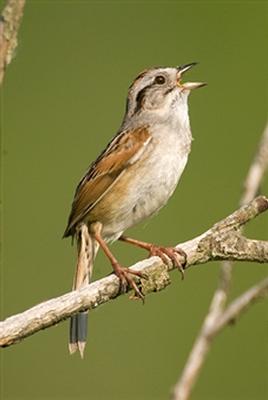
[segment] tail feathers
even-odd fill
[[[87,335],[88,319],[88,313],[86,312],[82,312],[78,314],[71,317],[70,326],[69,350],[70,354],[71,354],[75,353],[78,349],[81,356],[81,358],[83,358]]]
[[[90,281],[93,269],[93,264],[98,248],[98,244],[91,236],[88,231],[87,225],[82,224],[79,229],[77,236],[78,255],[78,259],[73,284],[73,290],[77,290],[87,285]],[[79,350],[82,359],[85,347],[87,334],[87,329],[88,313],[85,311],[71,317],[70,325],[69,348],[71,354]]]
[[[73,285],[73,290],[76,290],[87,285],[89,282],[92,274],[94,257],[94,240],[89,234],[87,226],[84,223],[80,228],[77,234],[77,239],[78,259],[76,267],[76,271],[74,276]]]

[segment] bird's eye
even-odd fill
[[[157,77],[156,75],[155,81],[156,83],[161,85],[165,83],[166,81],[165,77],[162,75],[158,75]]]

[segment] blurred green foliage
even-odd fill
[[[1,319],[70,290],[75,262],[75,249],[68,240],[61,240],[69,211],[75,186],[91,161],[95,158],[118,128],[124,111],[127,89],[133,78],[143,69],[155,65],[175,65],[196,61],[201,63],[186,77],[209,82],[207,87],[194,93],[190,100],[191,124],[195,140],[189,162],[178,189],[166,208],[154,219],[132,230],[132,236],[162,244],[174,244],[193,237],[237,208],[243,181],[265,124],[267,115],[267,23],[266,2],[159,1],[27,1],[16,57],[8,68],[1,96],[2,162],[4,169],[4,240],[1,271]],[[31,399],[158,400],[167,399],[170,390],[181,371],[207,309],[218,278],[218,263],[191,268],[182,284],[178,273],[172,273],[172,285],[162,293],[148,296],[145,307],[139,302],[132,302],[125,296],[92,312],[90,316],[89,339],[84,360],[69,356],[67,350],[68,322],[35,335],[19,344],[1,351],[1,400]],[[249,311],[234,327],[226,329],[216,340],[191,399],[244,400],[263,400],[267,396],[267,304],[261,303]],[[237,263],[234,268],[232,298],[267,274],[268,266]],[[124,264],[128,265],[145,256],[143,252],[119,243],[113,245],[113,250]],[[263,215],[249,225],[247,233],[250,237],[267,239],[268,217]],[[110,272],[110,266],[100,253],[95,266],[94,280]],[[267,180],[261,191],[268,193]]]

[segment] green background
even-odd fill
[[[235,209],[242,191],[242,184],[267,118],[267,2],[173,2],[135,1],[131,2],[51,1],[27,1],[16,57],[7,71],[1,97],[1,110],[4,219],[4,240],[1,271],[1,318],[20,312],[42,301],[70,291],[75,262],[75,247],[67,240],[61,240],[76,184],[88,166],[115,133],[122,119],[128,85],[142,69],[157,65],[176,65],[196,61],[201,63],[187,75],[188,80],[208,81],[208,86],[193,93],[190,99],[191,122],[194,140],[191,156],[179,187],[167,206],[155,218],[129,232],[135,237],[161,244],[173,244],[192,238]],[[148,296],[145,306],[124,296],[90,313],[89,337],[84,361],[75,356],[70,357],[67,350],[68,321],[41,332],[12,347],[1,350],[1,400],[32,399],[157,400],[168,399],[169,393],[182,369],[206,312],[218,279],[218,262],[190,268],[183,283],[176,272],[171,274],[172,285],[163,292]],[[263,302],[253,307],[235,326],[228,328],[217,337],[191,399],[249,399],[259,400],[267,398],[267,303]],[[231,293],[232,298],[266,275],[268,266],[236,262]],[[126,266],[146,256],[144,252],[117,242],[113,247],[114,252]],[[247,227],[247,235],[254,238],[267,239],[268,215],[263,215]],[[103,255],[99,253],[94,272],[94,280],[104,276],[112,270]],[[267,179],[261,191],[268,192]]]

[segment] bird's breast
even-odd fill
[[[121,233],[128,228],[140,222],[156,213],[165,205],[175,189],[187,162],[191,139],[179,136],[177,130],[173,132],[164,132],[160,135],[156,133],[153,137],[146,150],[140,159],[124,171],[122,176],[107,197],[103,204],[109,204],[109,208],[106,213],[103,232],[107,239],[111,237],[116,238],[115,232]]]

